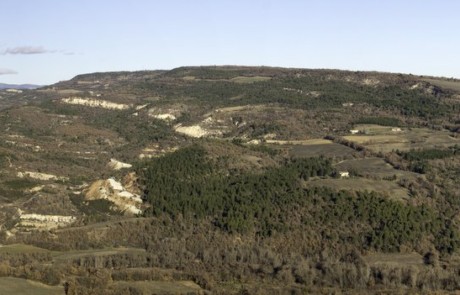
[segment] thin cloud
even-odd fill
[[[44,48],[45,47],[37,46],[18,46],[20,47],[7,48],[7,49],[3,51],[3,55],[9,55],[7,54],[16,55],[27,55],[40,54],[53,53],[57,51],[53,50],[49,50]]]
[[[19,73],[15,71],[10,69],[0,68],[0,75],[18,74]]]
[[[59,52],[65,55],[74,55],[77,53],[70,51],[64,50],[60,50]]]

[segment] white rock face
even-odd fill
[[[139,155],[139,159],[160,157],[168,153],[172,153],[180,148],[176,146],[170,147],[161,147],[157,144],[154,144],[150,146],[143,149],[141,154]]]
[[[107,164],[111,169],[115,170],[119,170],[125,168],[131,168],[132,166],[132,165],[128,163],[124,163],[115,159],[112,158],[108,164]]]
[[[55,175],[43,173],[26,171],[24,172],[18,172],[17,175],[20,178],[29,177],[35,179],[44,181],[55,180],[68,180],[68,178],[64,177],[59,177]]]
[[[149,105],[150,104],[145,104],[143,105],[139,105],[135,107],[136,110],[140,110],[143,109]]]
[[[111,102],[108,101],[89,98],[73,97],[68,97],[70,98],[65,98],[61,100],[63,102],[68,104],[77,105],[81,105],[91,107],[95,107],[108,109],[115,110],[123,110],[131,108],[131,106],[130,105]]]
[[[209,134],[208,131],[204,130],[201,126],[197,125],[194,125],[190,126],[179,126],[175,128],[175,131],[179,133],[184,134],[191,137],[200,138],[205,136]]]
[[[51,229],[56,228],[60,226],[65,226],[70,224],[76,221],[76,217],[72,216],[54,215],[47,215],[31,213],[29,214],[24,214],[19,209],[20,221],[16,226],[35,229]]]
[[[138,195],[128,191],[121,183],[117,181],[113,178],[110,178],[106,180],[99,180],[93,183],[90,187],[86,192],[86,199],[90,200],[101,199],[105,199],[111,202],[119,209],[128,213],[133,214],[139,214],[143,211],[139,208],[142,203],[142,198]]]
[[[36,186],[25,191],[31,193],[35,193],[40,191],[46,186],[42,185],[38,185],[40,186]]]
[[[261,144],[261,140],[255,139],[249,141],[246,143],[253,145],[257,145]]]
[[[24,91],[17,89],[8,89],[5,91],[12,93],[21,93]]]
[[[153,117],[161,120],[168,121],[172,121],[176,120],[176,118],[173,114],[165,113],[166,114],[161,114],[153,115]]]
[[[53,215],[49,215],[35,214],[31,213],[33,214],[22,214],[20,217],[21,220],[31,220],[42,221],[58,223],[70,223],[76,220],[76,217],[72,216]]]
[[[362,81],[362,83],[365,85],[369,85],[374,86],[379,84],[381,82],[377,79],[369,78],[367,78]]]
[[[108,181],[109,184],[113,190],[118,191],[120,192],[124,190],[122,184],[114,179],[115,178],[109,178]]]

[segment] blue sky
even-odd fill
[[[69,79],[78,74],[100,71],[167,69],[189,65],[256,65],[310,68],[329,68],[353,70],[370,70],[453,77],[460,78],[460,16],[460,1],[454,0],[303,0],[125,0],[0,0],[0,82],[49,84]]]

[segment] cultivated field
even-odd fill
[[[51,286],[47,285],[37,282],[29,280],[9,277],[0,277],[0,294],[9,295],[60,295],[64,294],[64,288],[61,286]]]
[[[0,254],[15,254],[28,253],[26,254],[35,253],[50,253],[53,258],[54,262],[59,262],[66,261],[70,259],[77,259],[82,257],[91,256],[104,256],[120,254],[140,254],[145,253],[145,249],[119,247],[119,248],[92,249],[88,250],[59,251],[52,251],[45,249],[29,245],[23,244],[13,244],[9,245],[0,245]]]
[[[141,294],[201,294],[202,290],[199,285],[191,281],[142,281],[132,282],[118,281],[113,283],[113,286],[116,286],[117,288],[126,287],[133,287],[142,292]]]
[[[79,250],[62,252],[57,252],[53,253],[53,257],[56,262],[64,262],[68,260],[74,259],[78,259],[84,257],[96,257],[107,256],[111,255],[124,254],[128,255],[145,253],[145,249],[129,248],[108,248],[104,249]]]
[[[292,141],[286,141],[286,144],[291,144],[292,146],[290,149],[289,153],[292,157],[299,158],[304,158],[322,156],[334,158],[335,157],[344,157],[351,156],[356,153],[354,150],[346,146],[331,142],[332,141],[321,139],[315,139],[313,140],[308,140],[302,141],[297,143]]]
[[[359,175],[370,177],[376,177],[381,178],[394,176],[399,177],[412,178],[416,176],[416,174],[411,172],[400,170],[394,169],[390,164],[386,163],[383,159],[379,158],[366,158],[362,159],[355,159],[342,161],[334,166],[338,171],[355,171]]]
[[[338,190],[365,191],[374,191],[386,194],[390,199],[397,200],[406,200],[409,198],[409,194],[408,190],[400,186],[396,182],[390,181],[385,181],[362,178],[344,178],[340,179],[315,179],[305,182],[306,187],[329,187]]]
[[[423,128],[413,128],[411,129],[404,129],[400,132],[392,134],[366,135],[354,135],[344,136],[344,139],[364,146],[376,152],[390,152],[394,150],[407,151],[413,149],[446,148],[460,143],[460,138],[453,137],[450,132],[434,130]],[[360,131],[359,126],[356,129]]]
[[[11,244],[9,245],[0,245],[0,254],[8,253],[12,254],[23,253],[50,253],[51,251],[41,248],[29,245],[21,244]]]
[[[365,134],[366,135],[396,135],[407,131],[407,129],[403,128],[396,129],[399,127],[385,126],[384,126],[373,124],[356,124],[358,125],[354,125],[354,129],[358,130]]]

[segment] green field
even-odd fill
[[[0,254],[8,253],[12,254],[23,253],[52,253],[49,250],[29,245],[21,244],[12,244],[8,245],[0,245]]]
[[[315,144],[309,144],[293,145],[289,152],[290,155],[295,158],[304,158],[322,156],[334,158],[335,157],[342,157],[351,156],[356,153],[354,150],[346,146],[331,142],[327,143]]]
[[[387,163],[381,158],[366,158],[362,159],[355,159],[342,161],[334,166],[338,171],[353,171],[360,175],[364,176],[377,177],[381,178],[394,176],[401,177],[411,178],[416,176],[415,173],[394,169],[391,165]]]
[[[0,280],[0,294],[9,295],[60,295],[64,294],[64,288],[61,286],[51,286],[47,285],[37,282],[29,280],[9,277],[2,277]]]

